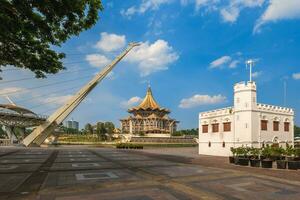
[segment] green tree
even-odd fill
[[[96,134],[103,140],[107,139],[106,138],[105,134],[108,132],[106,131],[104,123],[100,122],[97,122],[96,127]]]
[[[91,28],[98,21],[98,14],[103,8],[100,0],[53,0],[49,1],[35,0],[0,0],[0,7],[0,66],[6,66],[10,65],[21,68],[26,68],[34,72],[38,78],[46,76],[46,72],[54,74],[63,69],[62,60],[65,56],[65,54],[54,51],[52,46],[59,46],[72,36],[77,35],[84,30]]]
[[[85,126],[85,132],[88,134],[93,134],[93,128],[91,124],[89,123],[88,122]]]
[[[115,127],[113,123],[111,122],[106,122],[105,121],[104,126],[106,130],[106,132],[108,136],[106,139],[112,140],[112,136],[114,132]]]
[[[300,127],[296,126],[294,128],[294,136],[296,137],[300,137]]]
[[[105,128],[107,133],[111,135],[111,133],[112,135],[115,128],[114,124],[111,122],[105,122],[104,125]]]
[[[173,133],[173,136],[177,136],[190,135],[194,135],[192,136],[198,135],[198,128],[196,129],[190,129],[175,131],[177,132]]]

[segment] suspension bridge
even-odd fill
[[[13,90],[8,90],[2,89],[0,95],[7,97],[10,103],[8,104],[0,104],[0,124],[7,135],[10,143],[17,139],[15,135],[16,135],[14,130],[17,128],[21,131],[21,135],[24,135],[25,128],[31,127],[34,130],[27,136],[25,138],[21,137],[22,141],[20,142],[25,146],[40,146],[50,134],[52,134],[57,126],[63,122],[70,114],[86,97],[113,69],[133,48],[139,45],[139,43],[129,43],[128,47],[109,64],[95,75],[92,77],[91,75],[84,75],[79,78],[65,79],[53,82],[48,82],[44,84],[32,87],[22,88],[13,88]],[[83,85],[78,86],[78,85],[66,88],[60,88],[59,90],[51,91],[47,91],[44,93],[31,95],[27,98],[20,99],[13,103],[8,97],[8,95],[13,96],[17,96],[23,93],[27,93],[37,89],[41,89],[57,85],[65,85],[70,82],[74,82],[80,80],[87,79],[92,78],[89,82]],[[46,106],[47,104],[60,102],[64,99],[52,97],[46,98],[47,95],[51,94],[69,92],[74,89],[78,89],[79,86],[79,90],[75,94],[67,99],[61,107],[49,109],[37,114],[31,110]],[[26,77],[24,78],[14,79],[1,81],[0,84],[7,84],[16,83],[24,81],[30,81],[33,77]],[[26,108],[19,106],[20,103],[32,102],[32,100],[38,98],[44,100],[33,106]],[[81,70],[86,73],[89,69],[79,69],[60,73],[59,75],[63,74],[76,73],[82,74]],[[9,71],[19,70],[12,67],[12,69],[4,69],[2,72]],[[67,64],[76,64],[82,62],[81,61],[77,62],[64,63]],[[48,117],[43,113],[54,112]]]

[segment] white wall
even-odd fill
[[[269,105],[261,104],[257,104],[256,84],[254,82],[242,83],[235,84],[234,89],[234,107],[230,108],[226,108],[205,112],[199,114],[199,154],[221,156],[231,156],[230,147],[247,146],[261,147],[263,142],[269,143],[273,142],[275,136],[282,146],[285,146],[286,141],[293,145],[294,135],[294,113],[292,109]],[[231,123],[231,132],[223,132],[223,122],[230,121]],[[267,131],[261,131],[261,119],[265,119],[269,121]],[[219,123],[219,133],[212,133],[212,123]],[[273,131],[273,121],[279,119],[279,131]],[[290,132],[284,132],[284,123],[286,120],[290,122]],[[209,129],[208,133],[202,133],[202,125],[207,124],[209,125]],[[223,147],[223,142],[225,142],[225,147]],[[209,141],[211,145],[209,148]]]

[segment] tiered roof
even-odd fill
[[[152,91],[150,87],[150,85],[147,90],[146,96],[145,97],[141,103],[137,106],[130,109],[127,111],[130,113],[137,111],[160,111],[168,113],[171,112],[167,109],[163,108],[162,109],[159,105],[155,100],[153,96]]]

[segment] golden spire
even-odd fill
[[[148,84],[148,87],[146,95],[143,100],[139,105],[128,110],[129,114],[130,113],[137,111],[144,110],[149,110],[153,111],[157,110],[161,112],[163,112],[167,114],[171,112],[167,109],[163,108],[161,108],[155,100],[152,94],[152,90],[151,89],[150,84]]]
[[[152,91],[150,85],[148,85],[148,87],[146,95],[144,99],[140,105],[135,108],[139,109],[140,109],[140,108],[145,110],[148,109],[159,109],[160,107],[154,99],[152,93]]]

